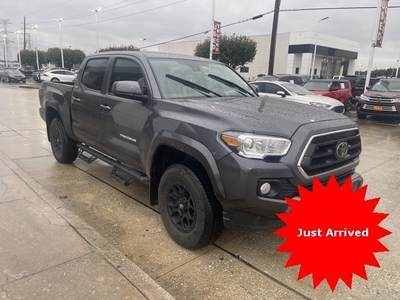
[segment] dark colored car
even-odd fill
[[[338,100],[344,104],[347,112],[351,109],[352,102],[351,83],[347,80],[320,79],[316,79],[314,80],[310,80],[303,86],[315,94],[321,95],[333,98]]]
[[[304,82],[301,76],[295,75],[265,75],[267,76],[262,76],[257,78],[256,81],[281,81],[293,83],[299,85],[303,85],[304,83]]]
[[[16,68],[8,68],[6,67],[1,74],[1,81],[4,82],[8,83],[9,82],[21,82],[25,83],[26,82],[26,78],[24,74],[23,74]]]
[[[364,89],[366,80],[365,76],[359,75],[347,75],[342,79],[346,80],[349,80],[351,84],[351,88],[353,97],[353,103],[356,103],[361,95],[364,93]],[[380,80],[377,78],[370,78],[369,84],[367,85],[371,86]]]
[[[34,73],[34,68],[30,66],[27,66],[19,68],[19,71],[25,75],[27,77],[32,77],[33,71]]]
[[[389,116],[400,117],[400,78],[388,78],[386,79],[382,79],[371,87],[363,94],[360,97],[357,107],[357,117],[360,119],[365,119],[369,115]]]

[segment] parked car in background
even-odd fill
[[[304,84],[310,80],[311,78],[311,76],[309,75],[300,75],[301,79],[302,77],[303,83]],[[312,79],[319,79],[321,78],[317,75],[312,75]]]
[[[256,81],[281,81],[293,83],[299,85],[303,85],[304,83],[304,82],[301,76],[297,75],[265,75],[267,76],[262,76],[257,78]]]
[[[277,81],[256,81],[251,83],[252,85],[256,85],[258,89],[258,93],[260,96],[265,95],[272,97],[305,104],[317,107],[321,107],[327,109],[332,110],[339,113],[344,113],[345,109],[344,105],[338,100],[327,97],[316,95],[311,92],[303,87],[293,83]]]
[[[377,82],[364,93],[360,96],[357,107],[357,117],[360,119],[365,119],[369,115],[389,116],[400,117],[400,78],[388,78],[386,79],[382,79]]]
[[[338,100],[344,104],[346,111],[350,111],[352,104],[352,99],[353,97],[351,91],[351,83],[347,80],[320,79],[310,80],[303,86],[314,94],[321,95],[333,98]]]
[[[43,81],[62,82],[74,82],[76,77],[76,73],[68,70],[60,69],[55,69],[57,70],[52,70],[46,71],[41,74],[41,80]]]
[[[31,66],[27,66],[19,68],[19,71],[25,75],[27,77],[32,77],[33,71],[34,73],[34,68]]]
[[[1,81],[4,82],[21,82],[25,83],[26,82],[26,78],[24,74],[23,74],[16,68],[10,68],[6,67],[1,74]]]
[[[41,79],[43,73],[52,70],[67,70],[69,69],[58,67],[50,67],[52,68],[41,69],[33,72],[32,76],[33,80],[38,81],[36,82],[40,82],[42,81],[42,77]]]
[[[365,76],[359,75],[361,76],[355,75],[348,75],[344,76],[344,80],[349,80],[351,84],[353,99],[353,103],[357,103],[357,102],[359,98],[364,92],[365,84],[366,80]],[[368,86],[371,86],[380,80],[377,78],[370,78],[370,80]]]

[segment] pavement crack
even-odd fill
[[[247,266],[276,283],[306,300],[312,300],[312,299],[293,288],[287,284],[271,275],[257,267],[241,257],[241,256],[223,248],[220,246],[214,243],[214,246],[228,254]]]

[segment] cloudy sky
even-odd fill
[[[4,32],[4,24],[7,23],[7,32],[13,53],[12,57],[16,60],[17,46],[17,30],[23,30],[25,15],[26,32],[30,34],[31,49],[34,49],[35,41],[32,26],[37,25],[37,43],[39,51],[52,47],[60,47],[60,34],[57,19],[62,17],[62,39],[64,48],[82,49],[87,55],[96,51],[96,36],[94,10],[103,7],[98,14],[98,32],[100,49],[112,45],[133,45],[153,50],[157,50],[156,44],[188,36],[206,31],[211,27],[211,14],[212,0],[50,0],[37,0],[33,1],[19,0],[9,1],[1,0],[0,9],[0,31]],[[328,16],[328,19],[320,23],[320,32],[360,43],[358,63],[363,70],[367,68],[376,15],[377,0],[301,0],[281,0],[278,33],[317,30],[317,19]],[[238,23],[222,29],[225,34],[249,35],[271,34],[273,13],[265,14],[261,19],[246,21],[254,16],[270,12],[274,9],[275,0],[215,0],[215,19],[224,25]],[[386,26],[382,48],[376,48],[372,68],[396,67],[400,52],[400,0],[390,0]],[[185,40],[201,40],[206,38],[208,34],[202,34]],[[363,9],[350,9],[350,7],[367,7]],[[23,41],[21,35],[20,39],[21,49]],[[3,58],[3,49],[0,53]]]

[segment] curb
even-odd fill
[[[174,300],[175,298],[171,295],[155,281],[135,264],[124,255],[123,253],[110,243],[92,227],[81,219],[80,217],[64,208],[62,201],[55,196],[37,182],[10,159],[5,154],[0,151],[0,158],[14,173],[18,175],[23,182],[40,198],[58,214],[89,244],[118,272],[132,285],[138,289],[147,299],[159,300],[158,299]]]

